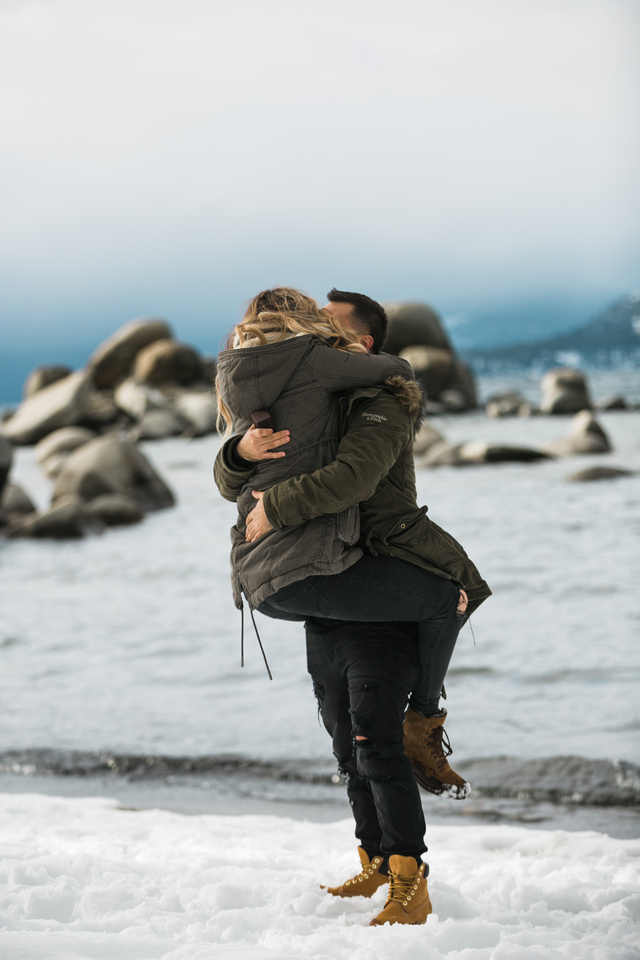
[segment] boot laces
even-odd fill
[[[409,897],[417,890],[421,878],[419,873],[407,876],[397,875],[390,871],[389,874],[389,893],[387,899],[387,903],[390,901],[397,901],[406,906]]]
[[[453,752],[448,735],[443,727],[438,727],[427,735],[425,742],[433,752],[433,760],[438,767],[447,763],[446,759]]]
[[[345,886],[361,882],[374,874],[379,864],[378,858],[373,858],[375,859],[363,867],[359,874],[346,881]]]

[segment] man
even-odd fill
[[[418,667],[411,625],[310,620],[306,620],[308,664],[325,725],[332,738],[340,767],[347,777],[347,788],[360,842],[361,874],[329,891],[337,896],[370,895],[391,876],[389,897],[382,913],[371,922],[376,925],[387,922],[423,923],[431,909],[421,855],[424,851],[424,820],[417,787],[403,743],[403,716],[409,692],[415,688]],[[390,384],[388,388],[360,388],[342,399],[344,434],[335,462],[311,474],[286,481],[260,495],[247,523],[247,539],[252,541],[271,530],[344,509],[346,502],[361,502],[362,546],[371,553],[414,559],[415,546],[395,543],[392,550],[380,534],[380,527],[404,515],[410,530],[427,518],[415,506],[410,414],[401,404],[415,403],[415,393],[407,400],[403,384]],[[405,746],[422,785],[433,792],[465,797],[468,784],[448,766],[442,740],[445,711],[439,711],[439,683],[427,704],[428,717],[409,711],[405,729]],[[250,430],[244,437],[231,439],[220,451],[215,466],[216,481],[223,495],[232,500],[251,475],[253,462],[285,455],[279,448],[288,442],[288,431]],[[386,316],[382,307],[364,295],[331,290],[327,307],[341,322],[355,331],[368,351],[380,352],[386,333]],[[433,545],[419,564],[442,575],[448,561],[446,551],[433,557]],[[470,599],[475,607],[488,593],[483,580],[471,577]]]

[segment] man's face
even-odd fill
[[[373,338],[367,334],[363,334],[361,328],[358,327],[354,321],[354,308],[352,304],[341,302],[333,302],[329,301],[324,307],[331,315],[357,336],[359,342],[369,351],[373,344]]]

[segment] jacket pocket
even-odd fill
[[[399,521],[385,539],[386,544],[391,551],[398,551],[396,555],[400,555],[404,552],[428,562],[448,573],[452,573],[452,565],[456,565],[464,558],[452,537],[423,515],[418,518],[414,517]]]
[[[431,524],[430,520],[425,516],[426,508],[422,508],[418,510],[407,514],[399,519],[395,519],[389,524],[383,527],[376,538],[381,543],[389,546],[396,544],[415,547],[424,542],[428,536],[428,529]]]
[[[360,535],[360,517],[358,505],[354,505],[336,515],[336,533],[339,540],[349,546],[356,545]]]

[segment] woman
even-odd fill
[[[233,422],[237,433],[244,433],[251,425],[254,412],[268,410],[275,425],[287,426],[291,435],[286,458],[258,462],[252,481],[237,497],[239,519],[231,531],[234,598],[240,609],[242,592],[254,610],[281,588],[312,575],[339,574],[360,559],[358,506],[354,505],[340,513],[319,517],[252,543],[246,541],[246,517],[255,505],[252,489],[265,490],[291,476],[310,473],[334,459],[340,438],[340,420],[337,394],[341,391],[378,384],[395,375],[413,377],[407,362],[388,355],[368,356],[354,334],[318,306],[313,299],[291,288],[278,288],[262,292],[251,301],[243,320],[235,329],[231,348],[219,353],[217,369],[218,403],[221,417],[229,433]]]

